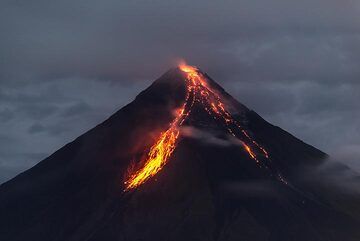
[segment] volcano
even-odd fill
[[[121,109],[105,121],[57,151],[35,166],[0,186],[0,240],[58,241],[173,240],[220,240],[275,241],[360,240],[360,212],[359,197],[318,183],[311,185],[299,177],[306,175],[306,170],[316,169],[327,162],[327,154],[305,143],[278,127],[272,125],[232,97],[205,73],[195,67],[183,64],[168,71],[137,96],[135,100]]]

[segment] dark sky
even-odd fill
[[[34,0],[30,1],[4,0],[0,5],[0,183],[33,165],[82,133],[102,121],[118,109],[133,99],[138,92],[147,86],[181,58],[205,71],[240,101],[256,111],[269,121],[285,129],[307,142],[327,152],[355,169],[360,169],[360,0],[322,0],[282,1],[272,0],[200,1],[185,0],[179,1],[95,0],[66,0],[60,1]]]

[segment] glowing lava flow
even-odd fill
[[[168,159],[174,151],[176,146],[176,142],[180,132],[179,128],[183,121],[187,115],[185,112],[185,103],[178,112],[176,117],[170,125],[169,129],[162,133],[159,139],[151,148],[148,154],[147,159],[143,168],[131,175],[129,179],[125,183],[127,189],[131,189],[137,187],[143,183],[149,178],[153,176],[162,169],[162,168],[166,163]]]
[[[150,149],[143,167],[129,176],[128,181],[125,181],[126,190],[135,188],[142,184],[161,170],[164,166],[175,149],[179,135],[181,126],[190,113],[195,102],[201,103],[207,113],[215,119],[223,122],[224,126],[232,136],[238,139],[250,157],[260,165],[259,159],[256,153],[250,146],[240,139],[239,135],[251,142],[266,159],[270,159],[267,151],[256,142],[250,136],[231,115],[229,111],[227,111],[224,104],[221,100],[219,94],[212,90],[206,81],[206,77],[196,68],[182,63],[179,67],[182,72],[186,75],[186,83],[187,91],[185,101],[184,103],[177,113],[175,118],[171,123],[168,129],[160,135],[159,139],[156,142]],[[264,166],[267,168],[267,164],[261,164]]]
[[[223,103],[219,94],[212,90],[206,83],[206,79],[200,72],[197,68],[183,64],[178,67],[187,74],[187,79],[190,80],[188,86],[188,91],[194,93],[195,97],[195,101],[199,101],[207,112],[216,119],[222,120],[226,128],[233,137],[238,138],[235,132],[239,131],[264,154],[267,159],[269,157],[267,151],[251,138],[247,132],[243,129],[226,109],[224,103]],[[242,141],[240,141],[246,151],[252,159],[259,163],[258,157],[256,155],[249,145]]]

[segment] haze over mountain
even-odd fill
[[[271,125],[256,113],[234,99],[220,86],[206,74],[191,66],[181,66],[168,71],[137,96],[135,100],[117,112],[105,121],[62,148],[32,168],[0,186],[0,240],[93,240],[269,240],[273,241],[310,240],[360,240],[360,234],[360,197],[354,193],[348,193],[333,187],[324,186],[321,182],[311,184],[301,177],[308,175],[306,170],[316,170],[326,162],[327,154],[305,143],[278,127]]]

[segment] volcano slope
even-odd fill
[[[105,121],[62,148],[32,168],[0,186],[0,240],[13,241],[17,240],[50,241],[157,240],[230,240],[265,241],[360,240],[359,198],[355,195],[349,195],[340,202],[338,197],[346,195],[335,188],[325,188],[317,183],[310,185],[298,178],[306,174],[303,170],[316,169],[326,161],[326,154],[303,142],[283,130],[268,123],[257,114],[235,100],[207,75],[194,67],[184,65],[167,72],[137,96],[135,100],[117,112]]]

